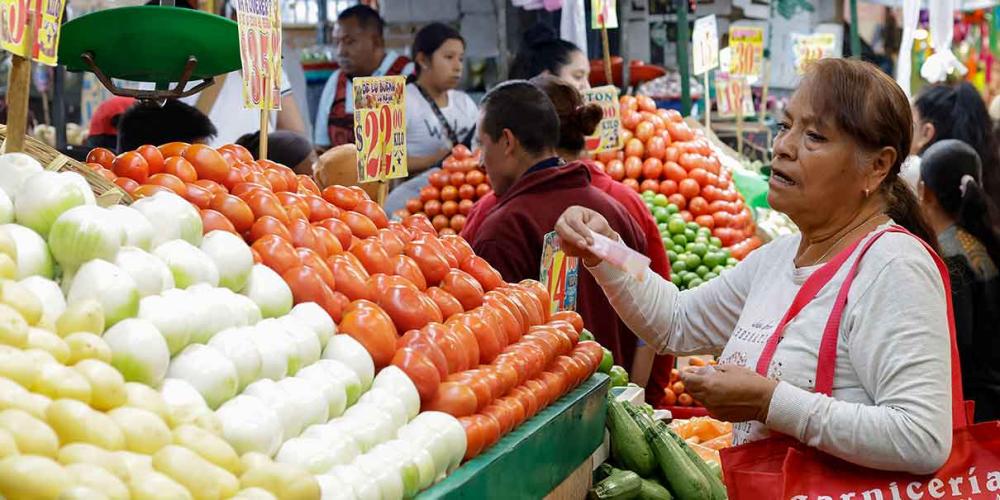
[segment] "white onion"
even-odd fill
[[[219,273],[219,285],[238,293],[245,287],[250,275],[251,270],[254,264],[252,253],[243,239],[227,231],[215,230],[205,235],[200,248],[215,264]]]
[[[342,383],[345,388],[347,399],[347,406],[353,405],[360,397],[363,392],[360,380],[352,369],[340,361],[322,359],[311,365],[322,369],[329,377]]]
[[[155,387],[159,385],[165,376],[167,371],[169,360],[169,352],[165,341],[153,325],[147,321],[139,319],[126,319],[113,326],[102,337],[112,351],[112,364],[124,377],[127,381],[138,382]]]
[[[391,365],[383,368],[375,378],[372,387],[375,388],[384,388],[388,390],[400,399],[403,403],[407,411],[407,417],[410,419],[416,417],[420,409],[420,399],[419,394],[413,382],[402,370],[395,366]]]
[[[153,225],[143,214],[131,207],[123,205],[113,205],[107,208],[111,216],[123,227],[125,235],[124,246],[136,247],[146,251],[151,250],[154,231]]]
[[[42,306],[42,318],[40,324],[45,326],[45,329],[54,330],[56,321],[66,308],[66,303],[60,288],[58,284],[51,280],[38,276],[31,276],[20,281],[21,284],[35,295],[39,300]]]
[[[283,436],[294,437],[299,435],[304,427],[305,417],[301,411],[292,404],[288,394],[272,380],[262,379],[252,383],[243,391],[244,395],[253,396],[259,399],[275,412],[281,425]]]
[[[316,389],[322,394],[328,405],[329,418],[336,418],[343,414],[346,408],[347,402],[346,385],[340,380],[331,377],[325,368],[314,364],[301,369],[296,373],[295,377],[304,379],[315,385]]]
[[[236,395],[239,384],[237,371],[235,365],[221,352],[213,347],[199,344],[192,344],[187,347],[171,361],[168,373],[169,377],[184,380],[191,384],[205,399],[210,408],[216,409],[223,403]]]
[[[216,412],[222,426],[223,436],[228,443],[241,455],[248,452],[257,452],[271,456],[277,451],[283,440],[283,430],[279,419],[275,411],[265,402],[258,398],[247,395],[238,395],[221,406]]]
[[[217,286],[219,281],[218,269],[209,257],[197,247],[184,240],[177,239],[162,243],[154,249],[153,253],[166,264],[172,273],[175,284],[178,288],[186,288],[199,283],[206,283],[212,286]]]
[[[158,192],[152,196],[143,198],[133,203],[132,207],[144,215],[155,228],[151,245],[154,248],[165,242],[177,239],[182,239],[196,246],[202,242],[203,225],[199,212],[193,205],[174,193]]]
[[[72,172],[59,173],[50,171],[43,171],[33,175],[24,181],[20,189],[14,197],[15,217],[19,223],[37,232],[43,237],[47,237],[50,228],[54,222],[61,214],[74,207],[82,206],[86,203],[85,190],[70,178],[80,175]]]
[[[43,171],[41,164],[31,156],[17,152],[0,155],[0,190],[4,191],[13,201],[20,190],[24,182],[30,177],[38,173]]]
[[[125,238],[124,229],[108,210],[97,206],[86,205],[73,208],[60,215],[52,225],[48,240],[54,259],[65,269],[74,270],[82,264],[93,259],[102,259],[110,262],[114,260]]]
[[[295,435],[300,434],[301,430],[310,425],[326,422],[329,418],[327,402],[309,381],[294,377],[288,377],[277,382],[277,387],[286,393],[286,399],[302,417],[302,423]]]
[[[129,275],[115,265],[100,259],[95,259],[84,264],[74,276],[67,297],[67,304],[71,305],[76,302],[89,299],[97,299],[101,304],[105,317],[106,324],[110,326],[124,319],[134,317],[138,314],[139,300],[139,294],[134,281]]]
[[[241,292],[257,304],[263,318],[271,318],[278,317],[286,314],[291,310],[293,299],[290,289],[281,276],[267,266],[260,264],[255,264],[252,269],[247,284]]]
[[[32,230],[18,224],[4,224],[0,229],[5,230],[14,242],[16,249],[17,279],[22,279],[36,275],[51,279],[53,275],[53,264],[48,245],[42,237]]]
[[[289,314],[297,318],[307,324],[315,333],[320,343],[321,348],[325,348],[329,340],[336,332],[336,326],[328,313],[317,304],[313,302],[304,302],[298,304],[293,307]]]
[[[366,390],[372,385],[374,374],[374,364],[370,354],[358,341],[346,334],[338,334],[330,338],[322,354],[323,359],[340,361],[352,369],[357,375],[362,385],[362,389]]]
[[[160,259],[138,247],[123,247],[117,252],[114,263],[132,277],[136,284],[140,297],[145,297],[158,294],[166,290],[174,287],[174,280],[171,271]]]
[[[213,336],[208,345],[217,349],[233,363],[237,371],[240,390],[259,378],[261,370],[261,357],[256,347],[249,337],[252,329],[248,327],[238,327],[224,330]]]

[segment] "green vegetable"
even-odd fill
[[[624,368],[618,365],[613,365],[608,372],[611,378],[611,386],[615,387],[627,385],[629,381],[629,377],[628,374]]]
[[[656,463],[654,455],[644,437],[642,430],[630,413],[627,407],[627,403],[620,402],[609,396],[608,401],[608,426],[611,438],[611,454],[621,465],[644,476],[652,474],[656,468]]]
[[[615,472],[619,470],[611,466],[609,463],[605,462],[600,465],[594,472],[594,482],[597,483],[610,476]]]
[[[628,471],[617,471],[600,482],[590,490],[589,498],[603,500],[625,500],[636,498],[642,488],[642,480],[636,472]]]
[[[601,362],[599,366],[599,371],[602,373],[609,373],[613,365],[613,356],[610,350],[604,347],[604,354]]]
[[[648,479],[641,479],[642,482],[639,494],[636,498],[643,500],[672,500],[673,497],[667,489],[656,481]]]
[[[712,490],[713,498],[726,498],[726,490],[717,472],[713,471],[705,461],[694,452],[680,436],[675,433],[668,427],[664,426],[669,433],[688,457],[695,465],[709,483]]]
[[[580,333],[578,341],[594,341],[594,336],[589,330],[585,329]]]
[[[672,490],[680,500],[695,500],[716,499],[712,488],[708,481],[697,467],[672,437],[666,424],[660,421],[654,423],[648,416],[642,415],[635,419],[637,424],[641,429],[654,455],[662,473]]]

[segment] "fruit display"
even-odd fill
[[[403,217],[414,214],[424,214],[430,219],[433,226],[441,235],[456,234],[464,228],[466,219],[474,203],[493,191],[484,170],[480,166],[480,151],[472,152],[463,145],[453,147],[452,154],[443,161],[441,169],[429,175],[429,184],[421,189],[419,196],[408,201],[405,209],[396,215]]]
[[[683,381],[680,380],[680,369],[674,368],[665,376],[661,373],[655,373],[653,376],[658,387],[662,387],[662,394],[658,395],[653,395],[651,401],[655,401],[657,407],[670,409],[674,407],[701,407],[701,404],[696,400],[687,392]],[[716,364],[716,360],[707,360],[695,356],[687,358],[691,366],[703,366]]]
[[[640,193],[648,191],[666,196],[669,202],[677,207],[678,214],[687,222],[693,221],[707,228],[728,248],[755,236],[755,228],[751,213],[734,186],[729,169],[723,168],[719,157],[700,131],[692,130],[677,111],[657,109],[652,99],[641,95],[620,97],[623,150],[598,154],[597,161],[610,176]]]

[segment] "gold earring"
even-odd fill
[[[865,196],[866,200],[869,196],[870,192],[870,190],[866,188],[864,191]]]

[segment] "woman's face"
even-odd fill
[[[856,211],[864,199],[867,177],[861,162],[868,162],[863,151],[827,117],[817,115],[809,101],[811,92],[801,86],[792,97],[779,124],[778,133],[774,141],[774,156],[769,184],[768,202],[775,209],[785,213],[800,226],[821,226],[842,211]]]
[[[421,76],[427,72],[432,84],[439,89],[454,89],[459,85],[462,75],[464,64],[464,45],[462,41],[457,39],[449,39],[442,44],[432,55],[426,66],[421,68]]]
[[[585,55],[580,50],[576,50],[571,53],[568,63],[560,68],[559,72],[556,76],[564,80],[574,86],[580,92],[590,89],[589,79],[590,69],[590,64]]]

